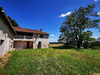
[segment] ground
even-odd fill
[[[66,49],[63,47],[59,45],[57,46],[56,44],[56,48],[53,44],[53,46],[47,49],[28,49],[21,51],[15,51],[9,52],[11,55],[9,59],[8,58],[8,62],[6,62],[5,66],[0,68],[0,75],[100,75],[100,50],[83,49]]]

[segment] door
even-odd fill
[[[41,47],[41,40],[38,44],[38,49],[42,48]]]
[[[29,42],[27,42],[27,48],[29,48]]]

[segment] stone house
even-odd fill
[[[44,33],[42,29],[40,29],[40,31],[32,29],[23,28],[19,27],[14,27],[15,32],[16,30],[17,35],[15,35],[14,42],[14,46],[13,47],[17,49],[25,49],[29,48],[31,49],[34,48],[32,49],[43,48],[48,48],[49,46],[49,34],[45,32]]]
[[[13,40],[16,33],[13,28],[12,25],[4,11],[2,7],[0,7],[0,56],[2,56],[9,51],[13,49]]]
[[[30,49],[28,48],[32,49],[47,48],[49,47],[49,34],[45,32],[44,33],[42,29],[40,29],[40,31],[32,29],[23,28],[19,27],[13,27],[9,19],[5,13],[2,7],[0,7],[0,56],[2,56],[9,51],[11,51],[13,49]]]

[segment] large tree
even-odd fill
[[[72,13],[70,14],[72,15],[66,16],[64,23],[63,21],[63,24],[60,29],[61,34],[66,37],[66,42],[71,43],[69,44],[73,44],[73,43],[77,45],[77,48],[80,48],[81,45],[83,40],[82,35],[82,34],[85,29],[92,28],[97,28],[100,26],[98,24],[100,21],[99,19],[93,19],[94,17],[98,17],[99,16],[96,11],[95,13],[93,9],[95,8],[95,4],[91,4],[86,7],[80,7],[78,10],[74,9],[76,10]]]
[[[19,27],[18,23],[13,19],[9,16],[8,17],[11,22],[13,26]]]

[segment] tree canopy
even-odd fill
[[[19,27],[18,23],[13,19],[9,16],[8,17],[11,22],[13,26]]]
[[[83,41],[82,39],[84,48],[89,48],[89,43],[92,41],[94,41],[94,38],[91,38],[92,34],[92,32],[91,31],[87,31],[82,33],[82,37]]]
[[[81,7],[77,10],[76,8],[75,10],[72,14],[71,12],[71,15],[66,16],[65,21],[64,20],[63,24],[60,29],[61,35],[62,35],[66,37],[66,42],[72,44],[77,45],[77,48],[80,48],[83,41],[83,37],[82,37],[83,35],[83,31],[85,31],[85,29],[94,28],[98,28],[99,27],[98,23],[100,22],[100,19],[93,19],[94,17],[98,17],[99,16],[96,11],[95,13],[93,9],[95,8],[95,4],[91,4],[86,7]]]

